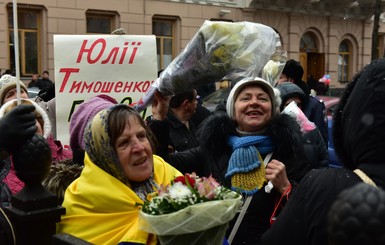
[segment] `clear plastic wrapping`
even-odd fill
[[[153,85],[146,93],[136,105],[136,110],[141,111],[151,103],[154,93],[156,89],[165,95],[173,95],[184,90],[198,87],[201,85],[216,82],[227,76],[236,74],[242,76],[249,77],[261,76],[262,69],[275,53],[280,45],[279,36],[271,27],[257,23],[247,22],[237,22],[205,21],[199,30],[190,41],[185,48],[167,67],[160,75]]]
[[[302,111],[297,105],[295,101],[292,101],[289,105],[288,104],[282,112],[284,114],[285,114],[289,115],[295,119],[299,125],[302,133],[307,133],[315,129],[316,129],[316,127],[314,123],[310,121]]]
[[[192,205],[173,213],[162,215],[151,215],[140,211],[139,216],[139,227],[143,230],[157,235],[162,245],[171,244],[218,244],[222,244],[229,221],[232,220],[236,213],[242,205],[242,198],[240,195],[238,198],[212,201]]]
[[[275,87],[282,72],[286,64],[287,58],[287,53],[281,49],[280,40],[277,45],[276,52],[272,55],[271,59],[267,62],[262,71],[262,78],[269,82],[273,87]]]

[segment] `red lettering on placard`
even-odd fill
[[[119,48],[113,48],[106,59],[102,61],[102,64],[107,64],[110,60],[112,56],[113,56],[111,64],[115,64],[115,61],[119,51]]]
[[[132,84],[132,82],[128,83],[130,82],[128,82],[124,83],[123,93],[124,92],[130,92],[130,91],[132,87],[133,82]]]
[[[140,88],[140,87],[143,83],[143,81],[139,82],[135,82],[135,85],[133,91],[134,93],[137,89],[139,91],[137,92],[142,92]]]
[[[124,93],[131,92],[146,92],[149,88],[153,82],[148,81],[137,81],[133,82],[125,81],[119,81],[115,82],[111,81],[90,81],[92,82],[84,81],[72,81],[72,83],[68,83],[68,78],[64,86],[63,84],[60,90],[64,90],[65,86],[70,86],[69,93],[101,93],[99,92],[105,93],[109,93],[113,92],[117,93],[124,92]]]
[[[124,47],[123,50],[122,54],[119,61],[119,64],[123,64],[124,59],[127,51],[128,47]],[[126,42],[123,44],[127,46],[128,44],[128,42]]]
[[[135,56],[137,52],[137,49],[139,48],[135,47],[133,50],[133,51],[130,57],[129,64],[132,64],[134,61]],[[137,46],[140,46],[141,44],[141,42],[138,42]],[[135,45],[136,44],[134,41],[132,45]]]
[[[113,82],[104,82],[102,88],[101,92],[105,93],[109,93],[111,92],[113,88],[115,83]]]
[[[117,92],[118,93],[122,91],[121,89],[123,86],[123,82],[121,81],[119,81],[115,83],[114,92]]]
[[[86,48],[87,42],[89,41],[85,40],[84,40],[78,55],[77,62],[79,64],[82,59],[83,53],[87,53],[87,61],[89,64],[93,64],[99,61],[99,60],[102,56],[106,47],[106,40],[102,38],[100,38],[96,40],[95,41],[90,47],[91,48]],[[101,46],[101,48],[95,59],[92,59],[92,54],[96,46],[100,44]]]
[[[59,90],[59,92],[63,92],[66,85],[71,74],[72,73],[78,73],[80,69],[78,68],[61,68],[59,71],[59,73],[63,73],[64,72],[65,74]]]
[[[132,49],[129,49],[130,42],[124,42],[122,47],[114,47],[110,50],[106,50],[107,42],[104,38],[100,38],[96,40],[88,47],[88,40],[84,40],[80,48],[76,63],[80,63],[82,60],[85,54],[87,59],[86,59],[89,64],[94,64],[98,62],[102,57],[106,57],[99,63],[104,64],[115,64],[118,57],[119,57],[119,64],[124,64],[124,61],[129,55],[128,64],[133,64],[138,50],[141,46],[142,42],[131,42]]]
[[[145,81],[143,85],[142,90],[143,92],[147,91],[150,86],[151,86],[151,82],[149,81]]]

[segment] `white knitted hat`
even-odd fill
[[[278,89],[272,87],[268,82],[263,79],[259,77],[247,77],[237,82],[230,92],[230,93],[227,100],[226,109],[228,116],[233,119],[235,118],[234,109],[234,104],[236,99],[239,94],[243,89],[245,87],[249,85],[253,85],[260,86],[264,91],[268,93],[269,96],[272,103],[272,117],[274,117],[279,114],[279,107],[281,103],[280,93]]]
[[[6,74],[0,77],[0,104],[3,104],[4,99],[5,95],[10,89],[15,88],[16,88],[17,84],[17,78],[13,76]],[[24,83],[20,81],[20,88],[24,90],[27,94],[28,92],[28,91]]]

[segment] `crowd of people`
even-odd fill
[[[44,136],[53,155],[51,170],[43,182],[46,188],[56,194],[66,211],[57,227],[57,233],[68,233],[86,241],[97,244],[158,244],[156,236],[140,230],[138,214],[141,206],[149,194],[170,183],[177,176],[194,172],[201,176],[212,176],[221,184],[240,193],[245,203],[241,209],[246,215],[237,215],[230,223],[225,240],[232,244],[355,244],[359,241],[369,244],[383,244],[384,235],[363,229],[358,233],[350,233],[352,228],[344,226],[341,203],[356,205],[347,193],[373,192],[381,200],[385,199],[383,193],[385,172],[382,168],[384,143],[383,139],[385,90],[385,60],[376,60],[365,67],[348,85],[334,116],[333,138],[336,152],[343,164],[342,168],[328,168],[327,133],[324,104],[316,97],[311,95],[308,85],[302,81],[303,70],[298,61],[288,60],[276,87],[259,77],[236,77],[225,105],[218,108],[197,123],[192,120],[200,105],[197,90],[190,89],[170,97],[157,92],[152,103],[152,116],[144,120],[132,107],[122,104],[105,94],[95,96],[82,103],[72,116],[70,122],[70,149],[63,149],[58,140],[54,140],[55,111],[48,106],[55,103],[54,97],[46,101],[40,98],[28,99],[28,88],[21,82],[21,105],[17,105],[16,78],[8,73],[0,77],[0,147],[2,153],[0,177],[1,183],[1,207],[10,206],[11,196],[23,188],[23,182],[16,178],[11,154],[35,133]],[[361,203],[369,202],[370,216],[349,214],[365,226],[373,216],[385,223],[383,207],[367,198],[360,198]],[[46,72],[41,80],[36,74],[28,86],[36,86],[47,92],[52,84]],[[0,231],[0,241],[10,241],[9,226]],[[300,116],[287,113],[288,108],[295,108]],[[366,183],[357,188],[358,183]]]

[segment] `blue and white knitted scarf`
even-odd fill
[[[245,173],[257,168],[261,165],[258,155],[261,154],[266,154],[272,152],[274,148],[270,137],[266,136],[244,136],[240,137],[236,136],[230,136],[228,139],[228,144],[233,148],[233,152],[229,161],[227,172],[225,176],[227,178],[232,176],[237,173]]]

